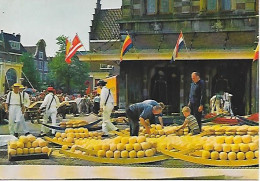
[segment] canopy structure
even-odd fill
[[[195,50],[187,50],[187,51],[183,49],[183,50],[179,52],[178,56],[175,61],[194,60],[246,60],[250,59],[249,60],[253,59],[254,54],[254,50],[252,49],[237,49],[229,50],[217,49]],[[164,50],[160,51],[152,49],[153,50],[144,50],[137,52],[129,52],[123,56],[123,61],[153,61],[164,60],[162,61],[168,60],[170,61],[172,57],[172,50]],[[114,53],[98,53],[92,54],[92,53],[84,55],[78,55],[80,61],[94,62],[106,62],[106,63],[120,60],[120,54],[118,51],[117,53],[113,52]]]

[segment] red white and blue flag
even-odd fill
[[[77,50],[83,46],[83,45],[80,40],[77,34],[76,34],[71,44],[67,39],[66,42],[66,54],[65,61],[69,64],[71,63],[71,59],[77,51]]]
[[[173,52],[171,62],[175,61],[175,57],[176,59],[178,57],[178,53],[181,48],[184,44],[184,38],[182,32],[181,32],[179,36],[175,47]]]
[[[128,34],[127,37],[126,37],[121,50],[120,59],[120,63],[123,59],[124,54],[125,56],[125,53],[129,51],[129,48],[130,50],[133,46],[133,44],[130,36]]]

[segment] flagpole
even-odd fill
[[[28,82],[33,89],[35,88],[33,86],[23,71],[22,72],[22,73],[25,77]]]
[[[86,47],[85,49],[84,45],[81,40],[79,36],[78,35],[78,33],[75,34],[77,35],[85,51],[87,52]],[[81,53],[80,51],[81,55],[84,55]]]
[[[189,53],[186,45],[185,39],[183,38],[184,43],[187,53]],[[180,32],[183,34],[182,31]],[[183,36],[183,37],[184,37],[185,36]]]

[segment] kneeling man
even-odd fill
[[[154,115],[157,115],[161,113],[162,111],[162,107],[159,105],[153,106],[148,104],[142,103],[137,103],[132,105],[126,110],[126,114],[129,120],[130,128],[130,136],[138,136],[139,130],[139,120],[142,126],[143,125],[146,130],[147,133],[150,134],[150,129],[149,125],[144,121],[147,120],[153,119]]]

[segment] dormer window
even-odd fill
[[[39,52],[39,59],[43,60],[43,52]]]
[[[20,50],[20,42],[12,41],[10,40],[9,42],[11,49],[18,50]]]

